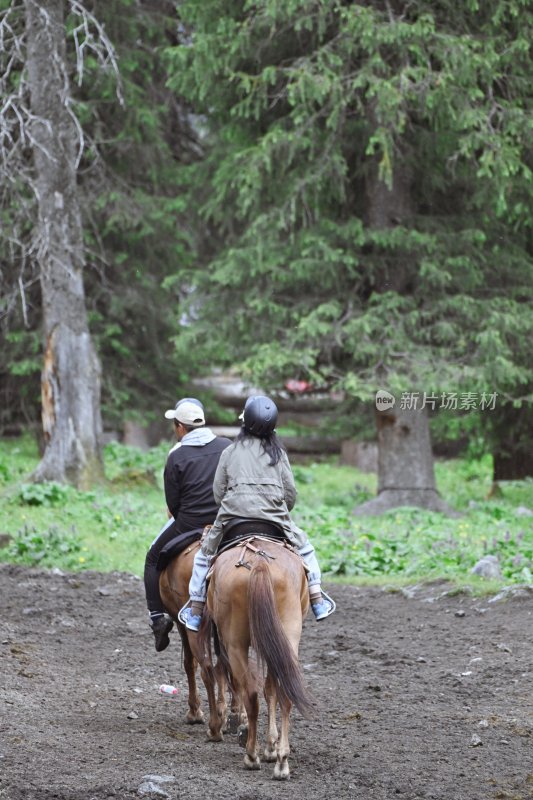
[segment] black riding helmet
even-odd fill
[[[247,399],[244,410],[240,416],[247,432],[259,437],[266,436],[273,432],[277,423],[278,411],[276,404],[269,398],[265,396],[252,396]]]

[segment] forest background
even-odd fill
[[[374,402],[377,390],[429,399],[425,408],[403,408],[417,426],[431,425],[434,442],[462,441],[468,460],[480,458],[495,480],[522,481],[527,503],[533,466],[531,341],[533,324],[532,150],[533,12],[525,0],[477,2],[325,2],[306,0],[243,2],[183,2],[116,0],[107,3],[0,1],[1,64],[0,326],[0,429],[5,434],[28,428],[39,430],[43,410],[41,479],[84,484],[68,455],[81,440],[100,459],[101,427],[121,429],[127,419],[149,424],[202,374],[230,367],[248,381],[276,393],[292,379],[343,399],[323,421],[328,431],[344,437],[380,440],[384,456],[394,449]],[[420,495],[433,486],[423,430],[411,451],[401,454],[393,475],[395,492],[413,460],[424,465],[411,487]],[[46,462],[68,403],[73,438]],[[211,420],[231,421],[214,399],[203,393]],[[388,490],[385,456],[377,483],[380,491]],[[479,407],[481,397],[495,399],[493,408]]]

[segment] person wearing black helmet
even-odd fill
[[[180,620],[191,630],[198,630],[206,597],[206,578],[211,559],[237,519],[255,523],[274,524],[301,555],[307,567],[311,606],[316,619],[320,621],[334,612],[335,602],[321,588],[321,575],[314,549],[306,535],[292,520],[290,514],[296,499],[296,487],[286,452],[275,431],[278,415],[276,404],[267,396],[253,396],[248,398],[240,418],[243,424],[236,441],[222,452],[216,471],[213,486],[214,499],[220,507],[214,524],[202,541],[202,545],[195,558],[193,571],[189,587],[190,600],[179,613]]]

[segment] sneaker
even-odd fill
[[[331,615],[336,610],[336,604],[330,597],[323,592],[321,599],[311,604],[312,610],[317,621],[319,621]]]
[[[199,630],[201,621],[201,615],[192,615],[192,610],[190,606],[187,606],[179,612],[178,618],[188,629],[196,632]]]
[[[169,644],[169,634],[173,626],[173,621],[164,615],[157,618],[151,623],[152,631],[155,638],[155,648],[157,652],[160,652],[167,648]]]

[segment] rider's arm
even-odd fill
[[[171,455],[167,461],[164,472],[164,481],[165,497],[168,509],[173,517],[177,517],[181,503],[181,489],[180,484],[179,471],[173,460]]]
[[[286,504],[289,511],[291,511],[295,504],[297,495],[295,483],[293,475],[287,456],[284,453],[281,460],[281,474]]]
[[[223,451],[220,457],[214,477],[213,488],[213,493],[216,505],[220,506],[228,487],[227,457],[225,458],[227,451]]]

